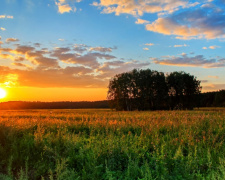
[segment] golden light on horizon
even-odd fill
[[[2,88],[0,88],[0,99],[4,98],[4,96],[5,98],[7,94],[6,91]]]

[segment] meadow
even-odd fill
[[[225,179],[225,108],[216,108],[212,109],[204,108],[191,111],[165,111],[119,112],[110,110],[96,109],[70,110],[34,110],[0,111],[0,179],[9,180],[17,179],[20,180],[51,180],[55,179],[60,180],[73,180],[77,179],[84,180],[119,179],[124,180],[141,179],[145,180],[158,179],[174,180],[183,179]]]

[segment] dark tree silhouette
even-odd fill
[[[175,109],[173,108],[180,109],[193,109],[194,105],[195,107],[196,102],[194,97],[197,95],[199,95],[201,91],[200,81],[197,80],[196,77],[182,71],[183,72],[173,72],[168,75],[166,79],[168,85],[169,91],[170,101],[171,109]]]
[[[148,69],[144,70],[140,70],[134,69],[134,70],[116,75],[110,80],[108,88],[109,88],[107,97],[109,101],[110,100],[112,108],[116,108],[118,110],[145,110],[168,109],[173,109],[177,108],[182,109],[191,109],[195,106],[195,102],[191,100],[194,96],[199,94],[201,90],[200,81],[196,80],[196,77],[193,76],[184,72],[174,72],[165,76],[165,74],[161,72],[155,71]]]

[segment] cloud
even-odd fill
[[[182,45],[174,45],[174,47],[187,47],[189,45],[184,44]]]
[[[84,45],[81,46],[76,46],[73,50],[80,52],[85,52],[87,53],[82,55],[80,54],[74,53],[70,53],[71,49],[69,48],[56,48],[51,54],[52,57],[55,57],[61,61],[65,63],[78,64],[94,68],[98,67],[99,65],[98,59],[104,59],[109,60],[117,58],[115,56],[103,53],[93,52],[86,52],[87,50],[87,48],[84,49]],[[96,50],[104,52],[110,51],[109,50],[108,48],[98,47],[96,49],[95,47],[92,51]]]
[[[122,61],[118,61],[104,62],[104,64],[97,69],[97,73],[98,72],[101,74],[97,77],[109,79],[115,75],[116,74],[117,74],[133,70],[134,68],[139,69],[139,68],[143,68],[150,65],[150,63],[148,62],[142,62],[134,60],[133,60],[126,62]]]
[[[199,3],[192,3],[187,1],[175,0],[164,1],[162,0],[154,1],[156,0],[147,0],[149,1],[142,0],[138,1],[132,0],[120,1],[122,0],[100,0],[100,2],[93,2],[92,5],[101,8],[103,13],[109,14],[110,13],[115,13],[115,15],[126,14],[130,14],[137,17],[137,16],[141,16],[145,13],[171,13],[180,9],[181,8],[187,8],[191,6],[195,6]]]
[[[67,12],[68,14],[71,10],[72,12],[72,9],[68,4],[64,5],[61,4],[56,2],[56,4],[58,7],[58,12],[62,14]]]
[[[100,47],[92,47],[88,50],[91,51],[107,52],[112,52],[112,48]]]
[[[207,83],[209,81],[207,80],[200,80],[202,84],[203,83]]]
[[[5,18],[9,19],[13,19],[13,16],[7,15],[0,15],[0,19],[7,19]]]
[[[225,89],[225,84],[208,84],[204,86],[203,86],[202,90],[203,92],[212,91],[216,91],[220,89],[220,90]]]
[[[144,45],[149,46],[153,46],[155,44],[151,43],[147,43]]]
[[[21,62],[25,60],[25,58],[21,56],[18,56],[14,58],[14,61],[19,62]]]
[[[216,79],[220,78],[217,76],[213,76],[209,75],[208,77],[211,78]]]
[[[30,68],[32,67],[26,64],[15,62],[16,63],[12,63],[12,65],[18,66],[21,67]]]
[[[25,55],[30,52],[35,50],[35,48],[31,46],[23,45],[18,45],[16,49],[15,50],[11,50],[12,53],[16,54],[20,54]]]
[[[149,50],[149,48],[143,48],[143,50]]]
[[[1,53],[0,56],[0,58],[5,59],[13,59],[13,56],[9,54],[5,54]]]
[[[150,24],[146,24],[146,30],[163,34],[168,35],[175,35],[177,39],[185,39],[183,40],[192,39],[200,39],[204,38],[209,39],[221,38],[225,38],[225,17],[223,12],[217,13],[216,14],[213,10],[209,11],[208,11],[204,9],[193,9],[195,10],[184,11],[176,13],[174,13],[166,17],[160,17],[156,20]]]
[[[108,82],[107,81],[103,81],[100,79],[94,77],[96,76],[90,75],[89,74],[89,73],[94,71],[84,67],[70,67],[55,69],[29,69],[25,70],[17,69],[12,69],[4,66],[0,66],[0,70],[2,75],[4,75],[0,77],[0,83],[3,84],[9,82],[7,76],[13,75],[17,78],[16,79],[13,83],[19,86],[36,87],[74,87],[78,88],[91,87],[106,87]],[[10,86],[13,86],[12,82]]]
[[[75,52],[82,53],[88,50],[88,47],[86,45],[80,44],[76,44],[76,46],[75,44],[73,49]]]
[[[139,24],[145,24],[149,23],[149,21],[138,18],[136,22],[134,23]]]
[[[215,58],[207,59],[202,55],[198,55],[191,57],[189,57],[185,54],[184,54],[180,56],[170,56],[159,58],[151,58],[152,61],[156,64],[166,65],[177,66],[188,66],[197,67],[210,68],[214,68],[225,67],[225,59],[223,58]]]
[[[0,28],[3,32],[4,31],[7,30],[5,28],[1,27]]]
[[[197,2],[181,0],[170,0],[166,1],[162,0],[138,0],[140,1],[132,0],[101,0],[98,2],[96,1],[91,4],[99,8],[97,9],[101,9],[101,13],[109,14],[113,13],[118,16],[122,14],[130,14],[136,18],[135,24],[146,24],[146,30],[166,35],[174,36],[178,39],[186,40],[193,39],[208,39],[225,38],[225,13],[224,15],[225,3],[222,1],[213,2],[215,1],[201,1]],[[154,16],[144,16],[146,17],[150,17],[149,19],[145,18],[145,19],[140,18],[145,14],[154,14]]]
[[[0,48],[0,52],[11,53],[5,55],[5,58],[9,58],[14,60],[15,61],[23,61],[27,60],[31,62],[33,64],[43,68],[43,67],[47,68],[52,67],[58,67],[58,60],[56,59],[46,57],[43,55],[47,53],[43,51],[37,51],[34,47],[30,46],[18,45],[17,46],[15,49],[5,48]],[[14,56],[12,55],[10,54],[14,54]]]
[[[72,11],[72,12],[76,12],[77,9],[76,8],[74,5],[76,3],[78,3],[82,1],[80,0],[58,0],[54,3],[56,4],[58,8],[58,12],[61,14],[66,13],[68,13]]]
[[[36,47],[40,47],[42,45],[39,43],[34,43],[35,48]]]
[[[205,47],[201,48],[204,49],[206,50],[207,49],[213,49],[222,48],[220,46],[214,45],[213,46]]]
[[[6,83],[11,86],[18,85],[16,86],[37,87],[60,87],[83,88],[91,88],[89,87],[98,88],[106,88],[109,82],[109,79],[117,73],[119,73],[137,68],[144,67],[150,63],[141,63],[136,61],[126,62],[118,61],[113,62],[104,63],[103,66],[97,69],[97,74],[94,69],[81,66],[68,66],[64,68],[52,69],[14,69],[4,66],[0,66],[0,71],[2,75],[0,78],[0,84],[5,84]],[[8,78],[11,74],[16,78],[10,82]],[[21,64],[16,64],[20,67],[24,66]]]
[[[7,37],[6,42],[18,42],[19,40],[20,39],[12,38],[8,38]]]
[[[90,51],[90,46],[83,44],[64,47],[57,47],[53,49],[50,49],[43,47],[38,43],[33,43],[33,45],[24,45],[19,43],[9,49],[6,43],[4,47],[0,47],[0,55],[1,59],[6,61],[13,60],[9,67],[5,66],[0,66],[0,71],[2,76],[0,76],[0,84],[4,84],[8,86],[17,86],[40,87],[74,87],[78,88],[80,87],[84,88],[97,87],[106,88],[111,77],[118,73],[124,72],[136,68],[140,68],[148,66],[151,63],[145,62],[141,62],[133,60],[128,61],[120,60],[115,56],[107,53],[108,52],[113,53],[113,50],[117,47],[110,48],[111,51],[106,47],[97,46],[95,50]]]
[[[209,49],[213,49],[220,48],[220,46],[213,45],[215,46],[209,46]]]
[[[58,57],[60,60],[66,63],[77,64],[79,64],[93,68],[97,68],[100,64],[99,65],[98,59],[103,59],[110,60],[116,58],[116,57],[111,55],[98,53],[89,53],[82,55],[66,54],[62,54],[59,56]]]

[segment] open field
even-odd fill
[[[124,179],[191,179],[225,179],[225,109],[221,108],[209,109],[205,108],[192,111],[164,111],[142,112],[119,112],[108,110],[40,110],[0,111],[0,179],[8,180],[13,179],[40,179],[44,180],[51,179],[63,180],[72,179]]]

